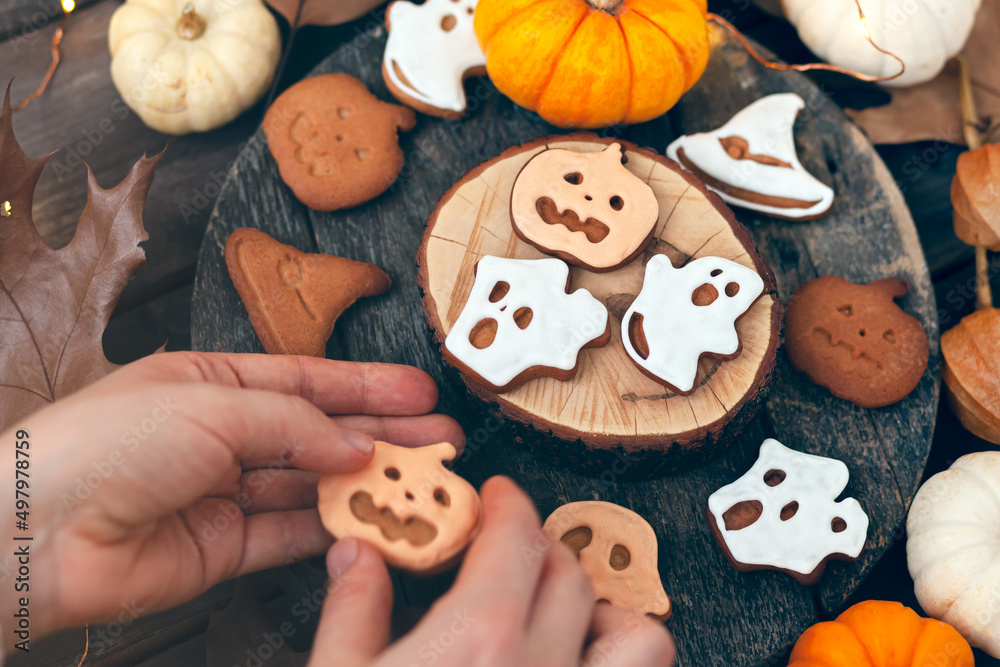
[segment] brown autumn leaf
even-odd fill
[[[0,429],[15,425],[20,418],[102,377],[117,367],[103,355],[102,336],[115,304],[130,275],[146,258],[138,244],[148,238],[142,223],[142,210],[159,156],[140,159],[121,183],[109,190],[102,189],[88,168],[88,200],[71,243],[58,251],[50,248],[36,230],[31,213],[34,188],[48,157],[28,158],[14,136],[8,87],[0,117],[0,221]]]
[[[381,4],[384,0],[265,0],[265,2],[286,19],[289,25],[302,26],[306,25],[327,26],[338,25],[358,18]]]
[[[992,251],[1000,251],[1000,144],[988,144],[975,150],[966,152],[959,156],[955,175],[950,193],[954,209],[954,224],[956,235],[965,243],[975,246],[985,246]]]
[[[874,144],[893,144],[927,140],[938,140],[965,145],[959,87],[959,71],[956,63],[951,62],[935,80],[909,88],[887,89],[893,100],[887,105],[860,110],[847,110],[848,114],[867,134]],[[979,115],[990,122],[987,134],[1000,126],[1000,68],[996,65],[1000,52],[1000,0],[984,0],[971,36],[963,52],[971,73]]]
[[[288,621],[279,626],[269,617],[260,600],[258,593],[249,579],[243,578],[238,582],[232,598],[222,610],[210,613],[206,636],[206,667],[228,667],[245,664],[258,664],[279,667],[305,667],[310,654],[294,652],[288,641],[301,629],[299,625]]]

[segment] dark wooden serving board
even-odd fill
[[[747,104],[769,93],[797,91],[807,102],[795,130],[803,165],[838,191],[832,214],[816,223],[788,224],[737,209],[737,218],[749,227],[776,276],[782,300],[805,281],[822,274],[838,274],[860,283],[895,275],[910,281],[912,289],[901,305],[922,321],[932,341],[931,362],[920,386],[904,401],[885,409],[867,410],[834,398],[793,369],[782,352],[767,407],[721,459],[696,470],[651,481],[622,481],[631,462],[623,459],[594,477],[585,477],[539,462],[513,440],[524,436],[471,396],[432,343],[417,288],[415,258],[425,220],[445,191],[471,168],[511,146],[559,131],[501,96],[485,78],[468,82],[471,110],[467,121],[451,122],[421,116],[417,128],[401,138],[408,162],[398,182],[380,198],[348,211],[321,214],[301,206],[280,179],[261,132],[257,132],[240,155],[219,198],[203,242],[194,293],[192,335],[194,349],[209,351],[263,352],[223,265],[223,244],[234,227],[255,226],[307,252],[324,252],[379,264],[394,278],[389,294],[357,304],[340,319],[328,349],[329,357],[411,364],[429,371],[442,388],[438,409],[460,420],[468,437],[468,449],[456,469],[477,485],[493,474],[509,474],[531,494],[544,518],[561,503],[586,499],[608,500],[636,510],[650,522],[659,538],[659,570],[675,611],[667,624],[676,636],[680,666],[755,665],[786,649],[808,625],[837,612],[895,538],[918,486],[929,451],[939,393],[939,354],[935,299],[910,214],[888,171],[859,130],[806,77],[763,69],[731,41],[717,35],[709,67],[701,82],[666,116],[643,125],[606,131],[661,152],[677,134],[714,129]],[[741,476],[755,460],[760,443],[769,435],[796,449],[843,459],[852,473],[846,494],[858,498],[872,519],[867,548],[856,563],[833,562],[818,585],[806,588],[778,572],[739,574],[728,567],[703,518],[709,493]],[[380,73],[383,39],[361,38],[336,50],[315,72],[347,71],[365,82],[377,96],[390,101]],[[423,581],[400,576],[396,583],[400,606],[426,607],[448,584],[448,576]]]

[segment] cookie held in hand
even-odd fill
[[[325,475],[319,480],[318,507],[323,524],[334,538],[355,537],[368,541],[380,551],[387,562],[396,567],[419,573],[435,573],[453,564],[476,535],[480,523],[481,503],[478,493],[465,479],[444,467],[443,463],[456,457],[456,447],[446,442],[411,449],[375,440],[373,458],[365,468],[354,473]]]
[[[657,564],[657,539],[652,527],[637,513],[615,504],[601,501],[582,501],[564,504],[551,513],[541,528],[551,540],[564,543],[577,554],[581,566],[592,582],[596,599],[605,601],[614,606],[633,609],[643,614],[650,614],[663,621],[671,615],[671,604],[660,579]]]
[[[398,143],[398,130],[409,131],[416,125],[415,113],[408,108],[383,102],[370,93],[363,83],[347,74],[325,74],[306,79],[292,86],[276,99],[264,118],[263,129],[271,153],[277,163],[281,177],[302,203],[318,211],[330,211],[352,207],[374,198],[389,188],[401,172],[404,162],[404,154]]]
[[[925,330],[919,321],[904,312],[894,301],[907,293],[909,284],[898,278],[885,278],[866,285],[858,285],[836,276],[824,276],[805,283],[791,296],[786,311],[786,348],[793,364],[808,375],[813,382],[829,389],[834,395],[864,407],[883,407],[903,399],[919,384],[929,361],[929,343]]]
[[[391,285],[390,277],[376,265],[329,255],[304,253],[291,246],[282,244],[263,232],[249,228],[239,228],[230,234],[225,246],[225,259],[230,276],[246,308],[255,331],[268,354],[288,354],[323,357],[328,340],[340,315],[359,298],[381,294],[387,291]]]
[[[866,542],[869,518],[856,499],[835,500],[848,485],[849,471],[844,462],[791,450],[772,438],[762,443],[757,461],[742,477],[712,494],[708,500],[707,516],[710,527],[721,549],[733,568],[741,572],[769,569],[785,572],[801,583],[809,585],[818,582],[829,559],[854,560],[861,554]]]

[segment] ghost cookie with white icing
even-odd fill
[[[858,558],[866,543],[869,519],[857,500],[850,498],[840,501],[836,500],[849,483],[849,470],[843,462],[789,449],[776,440],[768,439],[762,443],[758,460],[741,478],[713,493],[708,500],[707,516],[711,530],[730,564],[740,572],[764,569],[778,570],[789,574],[801,583],[810,585],[818,582],[829,559],[854,560]]]
[[[688,394],[694,391],[699,359],[704,355],[732,360],[740,354],[742,347],[735,325],[764,292],[764,281],[754,270],[726,259],[712,256],[692,260],[680,268],[674,268],[668,256],[657,254],[647,262],[642,288],[622,319],[622,343],[629,357],[644,374],[676,393]]]
[[[610,339],[610,325],[607,308],[583,288],[568,294],[570,273],[567,264],[555,258],[524,260],[485,256],[476,265],[475,281],[465,306],[446,337],[443,352],[446,359],[473,381],[497,393],[506,392],[529,380],[539,377],[551,377],[567,382],[576,375],[579,353],[584,348],[605,346]]]
[[[834,201],[834,191],[807,171],[799,161],[794,142],[793,127],[797,117],[805,105],[802,97],[792,93],[769,95],[744,108],[722,127],[710,132],[681,136],[667,147],[667,155],[697,176],[727,203],[788,220],[811,220],[827,215]]]
[[[389,32],[382,69],[387,87],[399,101],[426,114],[451,119],[459,119],[467,109],[464,81],[466,77],[486,74],[485,59],[477,41],[473,25],[477,0],[428,0],[420,5],[404,0],[398,0],[390,4],[386,12],[386,21]]]

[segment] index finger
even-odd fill
[[[474,599],[485,601],[491,606],[498,606],[516,613],[522,618],[526,618],[530,609],[545,560],[545,551],[550,543],[541,531],[539,517],[532,501],[513,481],[505,477],[493,477],[484,484],[481,493],[483,505],[483,521],[481,531],[470,547],[453,589],[457,595],[468,594]]]
[[[433,409],[438,399],[437,385],[428,373],[414,367],[392,364],[351,362],[298,356],[222,353],[177,352],[154,355],[136,362],[129,372],[146,375],[159,380],[214,383],[228,386],[271,391],[303,397],[325,413],[333,415],[361,414],[385,416],[405,416],[426,414]]]

